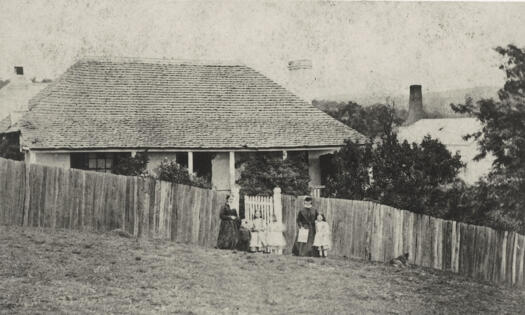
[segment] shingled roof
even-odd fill
[[[106,149],[110,148],[189,149],[256,149],[326,147],[339,146],[348,138],[354,141],[365,141],[364,137],[296,96],[264,75],[245,65],[195,62],[180,62],[156,60],[90,58],[78,61],[59,78],[30,101],[30,110],[20,125],[24,141],[23,145],[32,149]]]

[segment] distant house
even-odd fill
[[[14,133],[7,132],[11,126],[15,125],[28,109],[28,101],[48,85],[46,83],[28,79],[23,66],[15,66],[12,75],[7,79],[7,83],[0,88],[0,140],[2,141],[7,140],[10,145],[14,148],[19,146],[19,138],[15,128]]]
[[[343,145],[344,139],[365,140],[362,135],[332,118],[257,71],[245,65],[211,62],[151,60],[127,58],[87,58],[76,62],[60,77],[29,102],[29,111],[19,122],[3,132],[20,133],[20,144],[28,162],[106,172],[111,170],[116,155],[148,151],[150,169],[156,168],[164,157],[176,160],[196,173],[210,172],[212,186],[218,190],[231,190],[238,175],[235,163],[244,152],[274,151],[287,156],[286,152],[307,151],[311,185],[321,185],[320,156],[332,153]]]
[[[464,135],[475,133],[483,129],[480,121],[474,118],[425,119],[421,91],[421,85],[411,86],[409,106],[409,112],[408,125],[403,126],[398,129],[398,138],[410,142],[420,143],[426,135],[430,135],[432,138],[437,139],[446,146],[449,151],[454,155],[457,151],[461,155],[462,161],[466,165],[459,177],[469,184],[473,184],[481,177],[488,174],[492,166],[494,159],[491,155],[479,161],[474,161],[474,157],[480,153],[475,139],[463,140]]]
[[[8,83],[4,86],[0,88],[0,121],[5,120],[6,116],[12,116],[9,120],[14,121],[21,116],[21,112],[27,110],[28,101],[48,85],[43,82],[38,82],[28,79],[26,74],[24,73],[25,69],[21,66],[15,66],[13,74],[8,79]]]

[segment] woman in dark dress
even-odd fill
[[[220,218],[221,220],[219,234],[217,243],[217,247],[221,249],[235,249],[238,241],[238,237],[239,221],[236,210],[230,207],[233,203],[234,199],[233,196],[227,196],[226,200],[226,204],[221,208],[220,213]]]
[[[297,216],[297,231],[301,228],[308,230],[308,237],[306,242],[298,242],[298,234],[292,250],[293,254],[297,256],[314,256],[313,244],[315,236],[315,221],[319,212],[316,209],[312,208],[312,197],[307,196],[304,201],[304,208],[300,210]]]

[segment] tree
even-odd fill
[[[382,141],[374,144],[370,143],[360,145],[349,142],[338,152],[334,156],[334,175],[328,180],[327,193],[334,197],[350,199],[367,199],[402,209],[440,216],[444,215],[442,206],[445,201],[447,187],[453,184],[457,179],[458,174],[463,165],[458,154],[452,155],[441,142],[426,136],[421,144],[404,142],[400,144],[395,133],[391,133],[384,136]]]
[[[377,106],[370,109],[374,122],[366,124],[374,127],[376,138],[364,144],[358,144],[347,141],[342,149],[333,155],[333,173],[328,176],[326,193],[333,197],[352,199],[367,199],[402,209],[410,210],[414,212],[443,216],[448,212],[444,205],[447,201],[448,188],[458,181],[457,176],[463,165],[459,154],[452,155],[442,143],[427,136],[420,144],[404,142],[400,143],[394,130],[395,126],[401,123],[393,108],[386,106]]]
[[[496,158],[490,175],[478,183],[477,188],[479,192],[474,194],[474,198],[483,198],[484,202],[480,209],[480,217],[489,218],[496,224],[501,224],[506,227],[511,226],[520,226],[523,232],[525,221],[525,67],[525,50],[512,45],[505,47],[498,47],[494,49],[502,56],[504,61],[500,67],[506,74],[506,80],[502,89],[498,93],[498,100],[490,99],[483,99],[475,103],[469,98],[464,104],[457,105],[451,104],[452,109],[457,112],[475,117],[482,123],[482,130],[466,136],[467,139],[472,138],[477,141],[480,152],[476,158],[481,159],[490,153]],[[473,199],[471,204],[476,205],[480,199]]]
[[[245,161],[240,162],[242,170],[240,178],[237,182],[240,186],[243,194],[254,195],[272,195],[274,187],[280,187],[283,193],[294,195],[303,195],[308,193],[308,187],[309,179],[307,158],[304,152],[297,154],[290,153],[287,159],[283,160],[282,155],[278,154],[257,152],[257,154],[249,154]]]
[[[112,173],[121,175],[130,176],[140,176],[144,174],[149,160],[147,154],[148,153],[137,153],[134,157],[127,155],[117,155],[115,161],[112,171]]]
[[[211,184],[207,179],[195,176],[190,174],[187,168],[182,166],[175,161],[165,158],[157,169],[156,172],[157,176],[154,176],[158,179],[175,183],[193,186],[204,188],[211,188]]]
[[[387,125],[392,127],[401,125],[406,118],[406,112],[394,110],[392,106],[381,104],[376,104],[368,107],[364,107],[354,102],[342,103],[323,101],[318,101],[314,100],[313,105],[321,109],[334,118],[342,122],[357,131],[369,137],[375,137],[381,134],[385,133],[384,127],[387,126],[384,122],[385,118],[392,119],[392,124]]]

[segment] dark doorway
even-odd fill
[[[324,155],[321,155],[319,159],[320,161],[321,181],[321,185],[326,185],[328,176],[329,177],[333,177],[335,174],[335,169],[333,165],[333,154],[328,154]]]
[[[214,154],[210,152],[193,152],[193,170],[196,175],[200,177],[205,178],[211,183],[212,165],[212,161]]]

